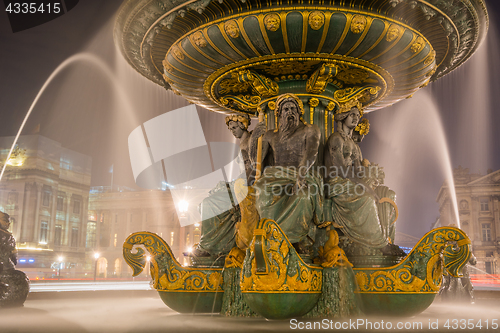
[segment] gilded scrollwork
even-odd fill
[[[395,266],[381,269],[371,269],[355,268],[356,278],[361,292],[401,292],[424,293],[436,293],[440,288],[443,269],[453,276],[458,276],[461,269],[468,261],[470,257],[470,241],[464,232],[459,229],[450,227],[442,227],[434,230],[425,235],[414,248],[410,254],[399,264]]]
[[[353,84],[370,83],[378,83],[378,81],[370,78],[370,74],[366,70],[358,68],[346,68],[341,70],[340,70],[336,77],[337,79],[342,81],[346,84],[355,85]]]
[[[234,105],[240,109],[245,111],[249,111],[256,110],[259,105],[261,101],[261,97],[257,96],[247,95],[239,95],[235,96],[225,96],[220,98],[221,105],[228,106]]]
[[[309,16],[308,22],[310,27],[314,30],[318,30],[322,28],[325,22],[325,17],[323,13],[319,11],[313,11]]]
[[[333,63],[324,63],[314,72],[308,80],[306,84],[306,90],[308,93],[319,94],[323,93],[326,88],[328,83],[331,82],[337,73],[337,66]]]
[[[153,233],[147,232],[138,232],[129,236],[123,245],[123,255],[126,262],[133,270],[133,277],[141,273],[145,266],[145,255],[143,249],[138,248],[136,253],[132,253],[132,250],[135,245],[143,245],[151,255],[151,273],[154,288],[160,291],[197,291],[214,292],[223,290],[223,280],[220,268],[208,268],[204,269],[190,268],[192,269],[182,267],[175,259],[169,247],[162,238]]]
[[[322,268],[306,265],[298,255],[293,247],[275,221],[262,219],[254,234],[255,235],[244,262],[241,277],[240,286],[243,293],[248,292],[299,292],[320,293],[322,289]],[[259,273],[257,258],[259,255],[255,249],[260,246],[265,249],[264,258],[268,270],[264,273]],[[256,245],[256,237],[263,237],[263,244]]]

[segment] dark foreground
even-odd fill
[[[0,332],[5,333],[37,332],[69,332],[73,333],[84,332],[229,332],[292,332],[301,330],[312,331],[405,332],[500,332],[500,292],[486,291],[477,292],[477,300],[475,305],[453,304],[446,304],[437,300],[423,313],[413,318],[363,317],[332,321],[328,320],[270,321],[260,318],[228,318],[215,315],[183,315],[172,311],[164,305],[155,291],[136,290],[132,291],[93,291],[32,293],[22,308],[0,309]]]

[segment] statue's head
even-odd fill
[[[245,131],[246,132],[251,122],[250,116],[246,115],[240,115],[234,114],[226,117],[225,120],[226,124],[228,128],[236,138],[240,139],[243,135]]]
[[[8,214],[1,212],[0,213],[0,228],[6,230],[10,227],[10,218],[9,214]]]
[[[355,99],[353,99],[341,105],[334,117],[334,121],[342,123],[348,127],[348,128],[353,129],[358,125],[360,119],[363,115],[362,103]]]
[[[294,128],[298,126],[302,120],[302,115],[304,112],[303,103],[296,95],[292,94],[286,94],[279,96],[276,102],[276,116],[279,120],[279,130],[285,131],[289,129]]]

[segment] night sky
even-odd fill
[[[83,52],[95,55],[110,67],[127,92],[131,111],[127,111],[107,77],[94,66],[87,63],[76,63],[61,72],[51,84],[40,100],[28,122],[23,134],[39,133],[62,143],[66,147],[93,157],[92,185],[110,185],[109,168],[114,165],[114,184],[133,186],[134,182],[128,157],[127,138],[131,131],[144,122],[167,111],[187,105],[185,101],[139,75],[128,66],[114,46],[112,34],[115,14],[122,1],[84,0],[63,16],[40,26],[13,34],[5,12],[0,13],[0,88],[1,136],[15,135],[34,98],[46,80],[59,64],[72,55]],[[500,117],[497,107],[500,103],[500,48],[497,18],[500,18],[500,0],[486,0],[490,16],[490,31],[479,51],[466,63],[452,73],[416,93],[413,98],[368,115],[371,125],[370,133],[362,143],[364,157],[384,167],[387,185],[396,191],[400,214],[398,230],[420,238],[438,217],[437,194],[445,178],[444,147],[448,146],[451,166],[469,168],[475,173],[485,174],[487,169],[500,170],[500,138],[497,134]],[[217,130],[210,132],[210,141],[227,141],[232,137],[224,129],[223,117],[204,110],[199,110],[203,125],[218,123]]]

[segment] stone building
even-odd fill
[[[15,163],[9,162],[0,185],[0,209],[10,215],[12,221],[11,230],[17,240],[19,264],[19,268],[27,272],[30,278],[47,277],[58,274],[61,267],[65,274],[81,268],[85,260],[87,219],[87,211],[90,185],[92,161],[90,157],[62,147],[60,143],[39,135],[27,135],[19,137],[18,146],[21,151]],[[0,142],[1,152],[0,161],[5,161],[14,137],[1,137]]]
[[[122,247],[125,240],[132,232],[147,231],[160,235],[169,245],[174,255],[181,264],[187,263],[183,254],[200,239],[200,227],[198,223],[185,227],[181,227],[170,191],[152,190],[136,191],[123,187],[114,187],[112,192],[110,187],[92,187],[90,194],[89,210],[87,226],[87,248],[93,251],[88,253],[87,264],[96,264],[98,277],[132,277],[132,271],[123,260]],[[189,210],[179,218],[189,218]],[[99,257],[96,263],[94,255],[96,252]],[[141,274],[147,275],[147,271]]]
[[[494,172],[490,170],[484,175],[470,173],[469,170],[460,167],[454,170],[454,177],[461,230],[467,233],[472,242],[472,246],[473,252],[477,259],[477,263],[476,268],[488,274],[500,274],[500,213],[499,209],[500,189],[500,169]],[[448,188],[445,183],[441,188],[436,199],[440,207],[440,217],[433,227],[453,225],[457,225],[453,207],[451,203]],[[482,273],[477,271],[475,273]]]

